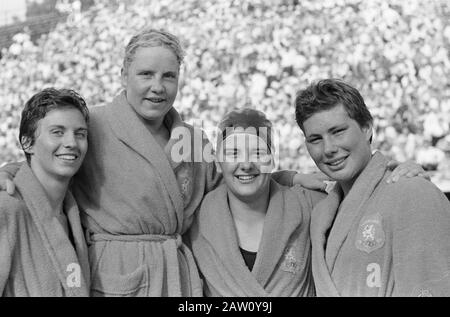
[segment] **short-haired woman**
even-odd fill
[[[16,191],[12,197],[4,191],[0,192],[0,295],[8,296],[89,296],[89,274],[88,252],[80,221],[79,211],[75,201],[68,189],[73,175],[78,171],[84,159],[88,146],[87,140],[89,115],[85,102],[77,93],[71,90],[48,88],[34,95],[26,104],[22,114],[20,126],[20,142],[28,162],[22,165],[14,179]]]

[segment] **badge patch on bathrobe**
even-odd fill
[[[289,273],[296,274],[300,269],[300,264],[297,259],[296,253],[293,245],[289,245],[286,249],[284,253],[284,260],[281,267],[282,270]]]
[[[190,201],[192,196],[193,191],[193,187],[191,179],[193,178],[193,174],[192,169],[187,163],[183,163],[183,165],[182,163],[177,171],[176,169],[176,177],[180,190],[183,200],[184,206],[185,208]]]
[[[369,254],[369,253],[380,248],[384,245],[385,239],[385,234],[382,227],[382,219],[381,214],[377,213],[365,218],[361,221],[358,229],[356,241],[356,248]]]

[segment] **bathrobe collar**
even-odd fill
[[[58,276],[65,291],[68,296],[88,296],[90,279],[89,272],[88,252],[81,225],[79,211],[76,203],[71,193],[68,191],[64,200],[64,211],[66,215],[73,242],[69,238],[59,220],[55,217],[45,192],[41,184],[35,176],[28,164],[24,163],[17,173],[14,179],[18,192],[24,201],[46,249],[50,257]],[[67,281],[72,269],[68,266],[73,263],[80,265],[81,271],[81,287],[69,287]]]
[[[174,144],[177,140],[172,139],[172,133],[175,128],[180,127],[186,127],[177,111],[173,108],[168,112],[164,121],[169,128],[171,134],[171,138],[164,149],[161,148],[151,133],[144,125],[127,101],[125,91],[123,91],[110,103],[111,111],[107,112],[108,119],[115,135],[132,149],[138,153],[152,165],[160,176],[160,180],[165,186],[177,213],[178,218],[182,217],[184,208],[182,196],[173,170],[181,163],[174,162],[171,158],[171,150]]]
[[[210,202],[214,202],[214,206],[206,204],[202,205],[203,212],[200,213],[200,231],[204,236],[212,244],[225,265],[228,266],[229,270],[235,273],[242,287],[248,288],[248,294],[261,294],[258,296],[269,296],[264,288],[268,283],[283,255],[286,247],[292,234],[302,221],[302,216],[300,212],[291,212],[298,211],[298,202],[294,202],[295,196],[288,200],[280,187],[277,183],[271,180],[270,187],[270,200],[266,216],[263,233],[253,270],[249,271],[239,250],[239,244],[237,238],[237,234],[228,203],[226,185],[222,184],[218,189],[213,192],[214,196]],[[201,217],[204,212],[210,213],[209,217]]]
[[[358,219],[379,183],[383,179],[387,164],[387,160],[381,153],[376,152],[366,167],[358,177],[345,198],[344,199],[342,188],[337,184],[325,199],[317,204],[312,214],[311,236],[313,243],[313,265],[317,267],[317,271],[320,272],[320,279],[315,275],[316,282],[328,286],[323,289],[328,289],[329,294],[317,294],[327,296],[339,296],[331,276],[337,256],[351,229],[354,224]],[[327,232],[331,229],[329,234],[332,238],[327,240]],[[338,211],[340,215],[336,218]]]

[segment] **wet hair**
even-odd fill
[[[236,109],[229,112],[225,115],[219,124],[218,128],[220,133],[217,138],[217,144],[216,149],[218,150],[222,142],[230,135],[238,131],[252,133],[263,139],[266,143],[270,152],[273,153],[274,149],[273,145],[272,124],[267,118],[264,113],[255,109],[247,108],[240,109]]]
[[[295,112],[296,122],[303,131],[304,129],[303,123],[309,118],[316,113],[331,109],[339,105],[343,105],[350,118],[354,119],[361,127],[365,127],[373,123],[373,118],[368,109],[361,95],[358,90],[343,81],[336,79],[324,79],[310,85],[306,89],[298,91],[295,101]]]
[[[25,151],[34,145],[36,137],[35,133],[37,129],[39,120],[43,119],[52,109],[73,108],[78,110],[82,113],[87,125],[89,121],[89,111],[83,98],[75,91],[67,89],[46,88],[32,96],[26,103],[21,115],[21,118],[19,130],[19,140],[28,162],[30,161],[31,155]]]
[[[147,28],[132,37],[125,49],[125,55],[123,63],[123,70],[124,72],[128,71],[128,68],[134,59],[137,49],[143,47],[159,47],[161,46],[170,49],[175,55],[180,66],[183,61],[185,53],[181,46],[179,39],[174,35],[166,31]]]

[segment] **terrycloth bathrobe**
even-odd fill
[[[43,188],[27,164],[23,164],[15,178],[16,192],[14,196],[10,196],[5,192],[0,192],[0,295],[5,296],[89,296],[89,273],[88,252],[80,221],[78,207],[69,191],[66,196],[64,202],[64,210],[69,224],[70,238],[66,233],[62,225],[53,213]]]
[[[193,252],[204,281],[204,291],[206,296],[240,297],[309,296],[314,296],[314,286],[311,269],[311,247],[309,227],[310,223],[310,213],[314,204],[326,195],[310,191],[297,186],[290,188],[281,186],[271,180],[270,189],[270,199],[261,240],[255,263],[251,272],[248,268],[239,250],[238,238],[227,199],[227,188],[224,183],[206,196],[192,226],[190,234]]]
[[[92,108],[89,129],[89,149],[84,162],[74,181],[73,188],[75,196],[83,212],[82,222],[87,231],[92,278],[92,296],[202,296],[201,281],[191,252],[183,242],[181,237],[190,225],[195,211],[206,192],[212,189],[220,180],[213,163],[197,162],[175,162],[172,158],[172,150],[181,154],[180,143],[180,131],[188,131],[192,134],[190,140],[200,142],[195,148],[202,150],[202,146],[208,142],[199,135],[194,139],[194,134],[199,132],[183,122],[175,109],[171,109],[165,119],[166,126],[170,128],[171,138],[163,150],[126,100],[125,93],[121,93],[109,105]]]
[[[345,199],[339,185],[321,202],[314,209],[312,218],[311,233],[313,248],[313,272],[318,296],[450,296],[450,204],[441,191],[430,182],[421,178],[402,178],[397,183],[387,184],[386,179],[390,173],[386,167],[387,159],[378,151],[357,179]]]

